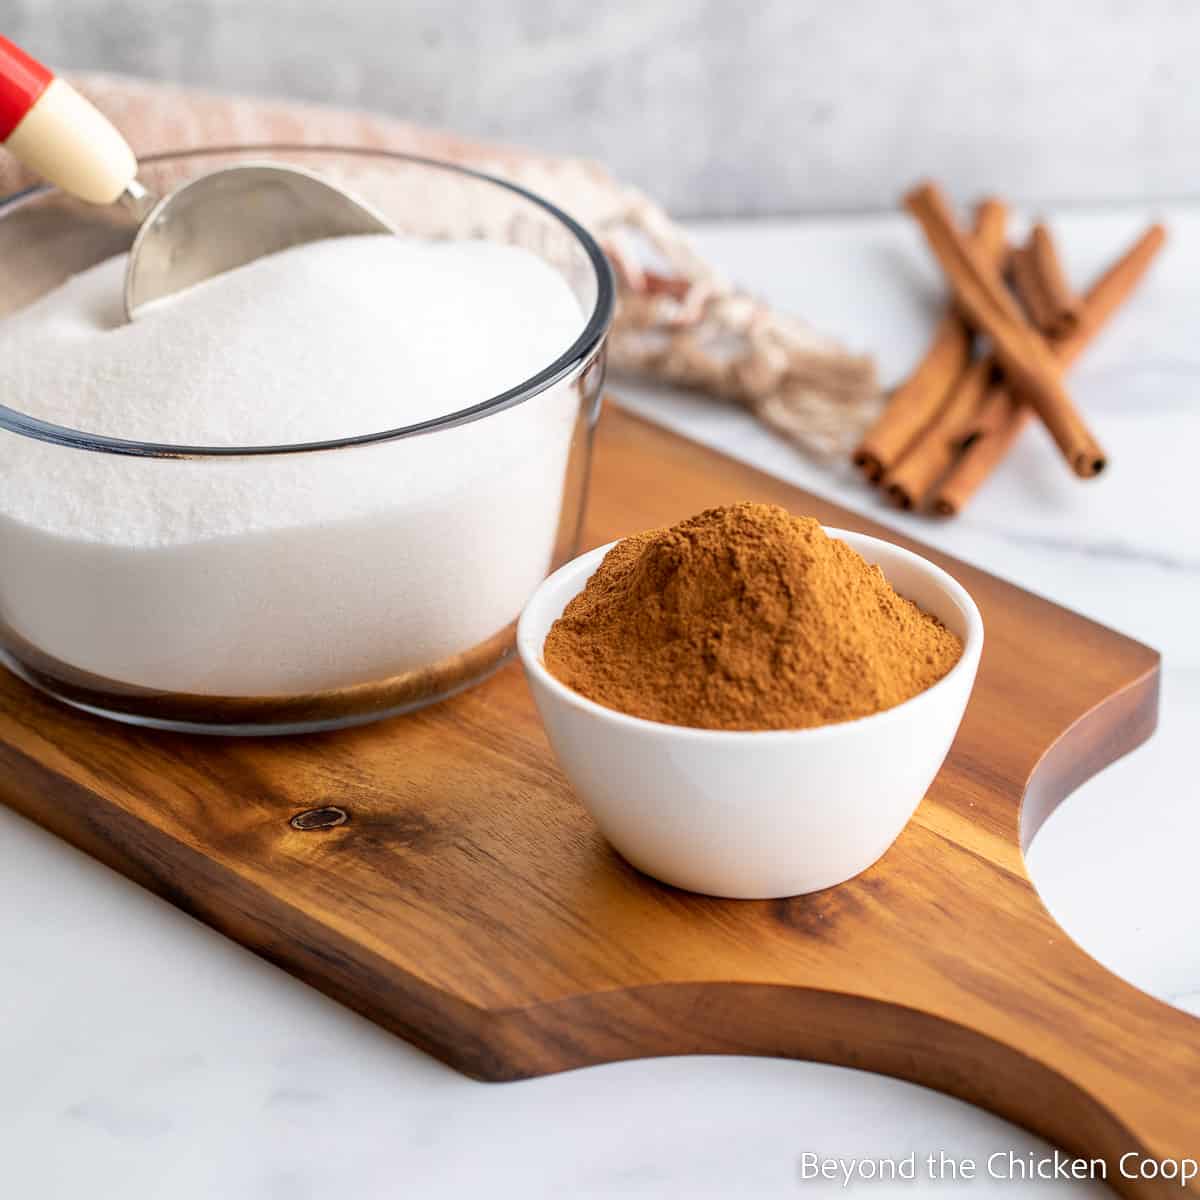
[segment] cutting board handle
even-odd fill
[[[1124,1030],[1120,1043],[1099,1041],[1074,1017],[1076,998],[1064,999],[1060,1014],[1031,1005],[1019,970],[972,1010],[965,1002],[960,1012],[937,1014],[922,1006],[787,985],[728,981],[667,984],[574,997],[549,1006],[507,1013],[482,1035],[491,1052],[476,1063],[474,1073],[496,1081],[542,1073],[529,1061],[540,1032],[553,1027],[559,1035],[545,1069],[563,1069],[655,1055],[743,1054],[811,1060],[884,1074],[941,1091],[995,1113],[1043,1137],[1067,1153],[1104,1164],[1090,1168],[1118,1194],[1138,1200],[1175,1200],[1200,1193],[1200,1179],[1181,1187],[1179,1171],[1200,1159],[1199,1096],[1200,1048],[1195,1019],[1132,988],[1065,940],[1051,947],[1034,971],[1051,982],[1067,976],[1096,995]],[[979,1177],[987,1175],[988,1163],[979,1162]],[[1162,1178],[1163,1164],[1176,1178]]]
[[[981,1041],[984,1103],[1081,1157],[1104,1159],[1107,1184],[1121,1195],[1143,1199],[1200,1194],[1200,1039],[1195,1018],[1151,997],[1116,977],[1066,938],[1045,947],[1044,979],[1067,979],[1109,1009],[1108,1018],[1122,1029],[1119,1040],[1103,1041],[1065,1009],[1058,1017],[1044,1008],[1036,1014],[1021,1006],[1027,995],[1019,974],[1012,979],[1006,1014],[989,1013],[990,1036]],[[996,1104],[985,1098],[992,1088],[997,1089]],[[963,1057],[958,1062],[964,1068],[973,1060]]]

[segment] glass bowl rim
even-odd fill
[[[597,287],[596,301],[581,333],[563,353],[536,374],[501,393],[454,412],[390,430],[312,442],[248,446],[207,446],[153,442],[95,434],[48,422],[0,404],[0,430],[75,449],[135,457],[187,459],[264,457],[330,451],[400,440],[465,425],[520,404],[560,382],[588,362],[609,332],[615,308],[615,286],[608,260],[593,236],[566,212],[533,191],[483,171],[432,157],[388,150],[323,143],[250,143],[206,146],[139,156],[144,165],[217,155],[288,153],[332,154],[409,163],[463,175],[505,189],[533,203],[565,227],[583,249],[594,271]],[[31,201],[60,190],[50,185],[34,185],[0,199],[0,220]]]

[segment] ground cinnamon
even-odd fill
[[[842,541],[828,537],[818,522],[770,505],[745,503],[706,511],[678,525],[636,535],[618,543],[552,628],[544,645],[544,664],[561,681],[597,703],[635,716],[671,724],[723,730],[796,729],[855,719],[895,706],[934,684],[954,666],[963,651],[960,639],[893,589],[882,574]]]

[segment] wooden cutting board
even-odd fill
[[[948,762],[896,846],[857,880],[812,896],[773,902],[721,901],[673,891],[634,872],[602,842],[553,762],[520,670],[513,664],[473,691],[421,713],[363,729],[290,740],[208,739],[124,728],[59,707],[0,671],[0,800],[189,912],[464,1072],[499,1081],[636,1056],[721,1052],[804,1057],[892,1074],[964,1097],[1042,1134],[1067,1149],[1110,1159],[1110,1180],[1130,1195],[1179,1195],[1178,1186],[1118,1180],[1116,1158],[1130,1150],[1162,1160],[1200,1153],[1200,1021],[1153,1000],[1103,970],[1062,932],[1040,902],[1025,870],[1021,845],[1072,788],[1150,735],[1156,720],[1159,659],[1153,650],[799,490],[610,407],[599,428],[586,545],[674,521],[707,506],[746,499],[773,501],[831,524],[891,537],[942,564],[972,592],[983,613],[988,637],[974,697]]]

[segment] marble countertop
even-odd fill
[[[1043,1143],[995,1117],[917,1086],[841,1068],[777,1060],[690,1057],[615,1064],[517,1084],[485,1085],[461,1077],[1,808],[0,815],[0,1191],[18,1198],[95,1197],[248,1200],[413,1196],[816,1197],[843,1193],[840,1181],[803,1182],[800,1156],[900,1157],[912,1151],[985,1161],[993,1152],[1048,1153]],[[1200,210],[1165,211],[1172,241],[1141,293],[1075,369],[1072,388],[1112,455],[1111,470],[1087,485],[1071,478],[1039,430],[1032,430],[964,516],[944,524],[885,511],[849,471],[815,466],[737,411],[689,396],[617,385],[623,400],[645,414],[1002,575],[1156,646],[1164,653],[1164,713],[1153,740],[1081,788],[1044,826],[1028,856],[1036,886],[1067,931],[1100,961],[1150,993],[1200,1014],[1200,896],[1193,856],[1200,837],[1200,796],[1191,751],[1200,711],[1200,561],[1195,484],[1200,433],[1200,343],[1192,327],[1200,266]],[[899,377],[917,356],[938,307],[937,279],[914,230],[899,217],[696,226],[697,244],[730,275],[878,357],[885,380]],[[1085,280],[1144,225],[1146,213],[1076,211],[1056,218],[1070,273]],[[855,1185],[870,1196],[933,1194],[1108,1195],[1098,1184],[929,1181]]]

